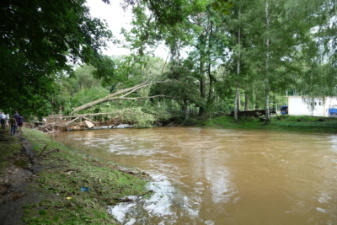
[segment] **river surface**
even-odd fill
[[[157,224],[167,225],[174,224],[183,225],[187,224],[228,225],[300,225],[304,224],[333,225],[337,224],[337,135],[246,130],[209,129],[203,128],[152,128],[148,129],[114,129],[59,133],[54,135],[55,139],[88,154],[131,168],[139,169],[148,173],[152,176],[153,180],[147,187],[155,192],[150,199],[135,199],[134,203],[124,203],[110,208],[110,212],[123,224],[144,224],[148,225]]]

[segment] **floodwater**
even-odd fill
[[[139,169],[152,175],[153,181],[149,183],[148,188],[155,191],[150,199],[134,198],[135,202],[122,204],[110,208],[110,212],[123,224],[159,224],[164,225],[179,224],[234,225],[312,225],[332,225],[337,224],[337,135],[244,130],[211,129],[201,128],[152,128],[148,129],[118,129],[72,132],[66,132],[54,135],[55,139],[86,153],[130,168]]]

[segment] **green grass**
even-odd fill
[[[10,132],[7,127],[4,131],[4,129],[0,129],[0,174],[8,164],[9,163],[8,159],[11,158],[15,159],[16,157],[14,156],[20,153],[20,152],[21,146],[16,137],[10,135]]]
[[[310,132],[335,133],[337,133],[337,118],[314,117],[312,116],[290,116],[280,116],[278,117],[274,116],[269,124],[254,118],[242,118],[237,122],[234,121],[233,117],[225,116],[213,118],[209,119],[201,124],[198,124],[208,127],[218,128],[237,129],[254,129],[277,130],[293,131]]]
[[[36,154],[40,156],[43,169],[34,185],[30,186],[32,191],[39,191],[43,200],[37,204],[29,205],[25,208],[25,214],[24,218],[25,224],[31,225],[46,224],[115,224],[112,216],[108,214],[107,209],[108,205],[113,205],[121,201],[123,197],[131,195],[144,195],[147,191],[145,187],[147,180],[146,174],[140,173],[123,172],[114,165],[104,163],[90,156],[81,154],[63,145],[53,141],[46,135],[34,130],[24,129],[25,136],[34,146]],[[80,190],[83,187],[90,189],[84,192]],[[59,149],[59,151],[53,150],[54,149]]]

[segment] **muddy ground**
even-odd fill
[[[40,170],[39,164],[37,159],[34,155],[33,146],[23,137],[22,132],[18,132],[15,136],[21,144],[21,149],[18,149],[16,155],[8,159],[9,164],[6,168],[3,174],[0,178],[0,225],[19,225],[24,224],[22,220],[23,212],[23,206],[27,204],[34,203],[38,201],[39,197],[38,193],[26,187],[32,182],[33,182],[37,175]]]

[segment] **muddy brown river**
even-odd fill
[[[183,225],[187,224],[226,225],[324,225],[332,225],[337,224],[337,135],[246,130],[209,129],[201,128],[152,128],[148,129],[112,129],[61,133],[54,135],[55,139],[88,154],[131,168],[142,170],[150,174],[154,180],[147,187],[155,192],[150,199],[134,198],[134,202],[120,204],[108,210],[123,224],[169,225],[174,224]]]

